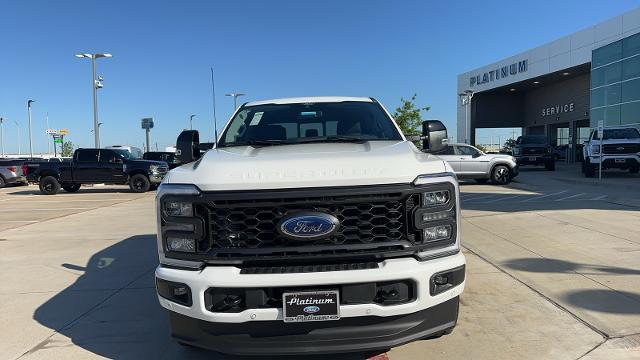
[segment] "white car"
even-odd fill
[[[514,157],[510,155],[500,154],[487,154],[472,146],[465,144],[450,144],[436,155],[447,161],[450,165],[459,179],[474,179],[479,182],[486,182],[490,180],[495,183],[501,185],[508,184],[514,177],[518,175],[518,165]]]
[[[172,335],[179,343],[240,355],[303,355],[379,351],[415,340],[438,337],[452,332],[458,318],[459,298],[465,286],[465,258],[461,251],[459,186],[450,166],[440,158],[422,151],[405,138],[387,111],[374,98],[314,97],[250,102],[239,107],[218,137],[216,146],[202,155],[198,132],[186,130],[177,138],[177,154],[185,164],[170,171],[157,192],[159,266],[155,273],[159,303],[170,313]],[[437,151],[446,145],[446,129],[440,121],[424,122],[424,150]]]

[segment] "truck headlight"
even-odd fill
[[[164,213],[168,216],[185,217],[189,217],[193,216],[193,208],[192,203],[176,201],[167,201],[163,203],[163,209]]]
[[[169,253],[160,254],[166,257],[181,259],[180,253],[196,253],[208,250],[208,244],[205,238],[204,228],[207,220],[203,217],[194,203],[197,203],[201,192],[194,185],[183,185],[161,184],[156,197],[159,224],[158,231],[158,237],[159,245]]]
[[[449,190],[441,190],[439,191],[435,191],[423,193],[423,202],[425,206],[446,205],[449,201],[451,196]]]
[[[155,173],[157,173],[159,168],[157,165],[150,165],[149,168],[150,172]]]
[[[591,145],[591,150],[592,154],[599,154],[600,152],[600,145]]]
[[[513,155],[520,155],[521,151],[521,149],[519,148],[513,148]]]

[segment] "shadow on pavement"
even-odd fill
[[[587,289],[568,292],[564,297],[565,301],[573,305],[587,310],[605,313],[633,315],[640,314],[640,294],[608,289]]]
[[[583,264],[569,261],[545,258],[523,258],[510,260],[502,265],[515,270],[531,272],[546,273],[578,273],[586,275],[640,275],[640,269],[633,269],[609,266],[605,265]]]
[[[99,187],[86,187],[82,186],[78,192],[74,193],[69,193],[62,189],[61,189],[59,193],[52,196],[70,195],[86,193],[106,194],[107,193],[125,193],[134,194],[129,188],[128,186],[116,187],[109,187],[105,188]],[[40,195],[47,196],[40,193],[39,188],[33,188],[33,189],[18,191],[7,193],[7,195]]]
[[[60,264],[67,270],[83,273],[74,283],[51,298],[34,312],[33,318],[41,324],[69,338],[74,345],[100,356],[113,359],[225,359],[234,360],[247,359],[256,360],[270,357],[238,357],[226,356],[205,350],[179,346],[171,337],[167,312],[158,304],[154,282],[154,269],[158,265],[155,234],[148,234],[130,237],[94,254],[87,264]],[[42,351],[46,357],[62,357],[54,351],[61,351],[65,354],[73,354],[72,350],[66,350],[68,344],[54,335],[28,352],[32,354]],[[325,359],[364,359],[362,354],[313,356],[296,357],[304,360]],[[284,357],[271,357],[276,360]]]

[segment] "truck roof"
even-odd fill
[[[249,106],[271,104],[282,104],[305,103],[313,103],[336,102],[354,101],[359,102],[373,102],[372,98],[362,97],[352,97],[330,96],[319,96],[317,97],[303,97],[285,98],[256,101],[246,103],[245,106]]]

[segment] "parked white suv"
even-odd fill
[[[155,273],[159,303],[170,312],[172,334],[179,343],[235,354],[264,356],[268,354],[319,354],[384,350],[414,340],[437,337],[451,332],[457,322],[459,297],[465,287],[465,259],[461,251],[459,192],[456,178],[447,162],[419,149],[404,137],[387,111],[374,98],[316,97],[261,101],[244,104],[233,114],[214,147],[201,156],[197,131],[184,131],[178,139],[177,153],[186,164],[170,171],[157,193],[159,265]],[[424,145],[433,152],[446,145],[446,128],[437,120],[423,123]]]
[[[600,158],[602,156],[602,170],[614,168],[623,169],[627,169],[632,173],[638,173],[640,170],[640,134],[636,128],[630,127],[611,127],[604,129],[602,141],[598,138],[596,131],[592,131],[589,139],[583,148],[584,160],[582,167],[582,171],[585,177],[593,177],[598,169]]]
[[[479,182],[486,182],[490,180],[495,183],[501,185],[507,185],[518,173],[518,165],[514,157],[510,155],[500,154],[487,154],[476,148],[470,145],[464,144],[450,144],[436,155],[445,160],[449,163],[459,179],[474,179]]]

